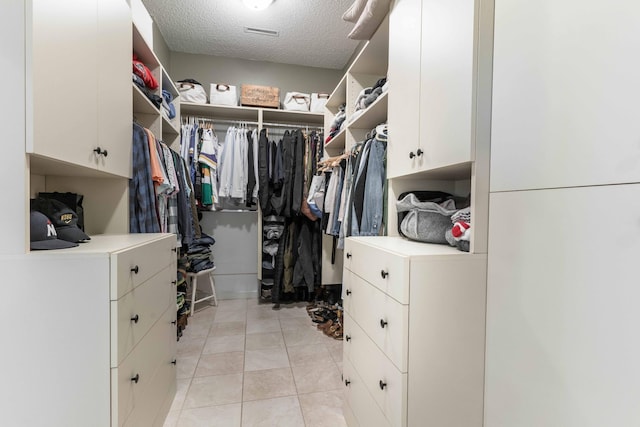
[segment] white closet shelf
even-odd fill
[[[352,64],[348,71],[349,74],[372,74],[387,75],[389,45],[389,25],[387,16],[383,21],[374,35],[364,46]]]
[[[29,157],[29,170],[32,175],[50,176],[73,177],[113,178],[125,178],[100,170],[86,167],[61,160],[53,159],[49,157],[42,157],[36,154],[31,154]]]
[[[346,126],[350,129],[371,129],[379,124],[386,122],[387,118],[388,96],[388,92],[384,92],[357,118]]]
[[[324,119],[324,113],[303,112],[269,109],[262,109],[263,115],[263,121],[268,122],[279,122],[300,124],[304,123],[305,124],[322,126]]]
[[[180,134],[180,126],[176,117],[172,120],[167,119],[164,115],[162,115],[162,119],[163,123],[162,130],[163,134],[167,134],[176,135]]]
[[[158,114],[159,110],[134,83],[132,83],[133,89],[133,110],[135,113],[150,114]]]
[[[439,167],[397,177],[389,177],[395,180],[413,180],[417,179],[426,180],[467,180],[471,178],[472,170],[472,162],[465,162],[460,164],[450,165],[443,165]]]
[[[327,101],[326,106],[333,114],[337,113],[339,106],[346,103],[346,86],[347,74],[345,74],[340,81],[334,90],[331,94]]]
[[[177,88],[172,80],[163,67],[162,72],[162,89],[167,90],[173,95],[174,99],[178,97],[179,93]]]
[[[346,135],[346,126],[341,129],[339,133],[327,143],[324,146],[325,149],[329,154],[334,155],[342,153],[345,149]]]
[[[242,121],[242,120],[253,121],[258,121],[259,108],[250,107],[228,106],[222,106],[207,104],[203,104],[187,102],[180,102],[181,114],[186,115],[202,115],[214,119],[228,119]]]
[[[144,38],[140,33],[134,23],[132,27],[133,29],[133,52],[137,55],[139,60],[143,62],[148,68],[152,70],[156,69],[160,66],[160,62],[150,46],[149,47]]]

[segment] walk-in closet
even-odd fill
[[[4,141],[0,164],[5,184],[4,237],[0,242],[5,294],[0,312],[7,328],[1,358],[0,425],[24,427],[640,427],[640,385],[636,272],[639,182],[640,88],[640,6],[637,1],[507,0],[5,0],[0,5],[0,66],[5,83],[0,112]]]

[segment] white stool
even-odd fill
[[[213,299],[214,303],[214,306],[217,306],[217,302],[214,279],[212,273],[216,268],[215,266],[212,268],[203,270],[196,272],[187,272],[187,277],[191,291],[191,300],[190,315],[193,315],[196,303],[202,302],[206,300]],[[198,278],[207,275],[211,290],[211,295],[206,296],[197,300],[196,299],[197,286]]]

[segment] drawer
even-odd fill
[[[351,347],[349,355],[349,361],[356,370],[368,391],[391,425],[396,426],[405,426],[407,417],[407,373],[401,373],[356,323],[345,315],[345,323],[351,325],[348,329],[351,339]]]
[[[370,427],[392,427],[385,417],[381,410],[365,386],[362,380],[348,359],[343,362],[343,383],[345,387],[345,401],[344,406],[348,406],[352,412],[348,415],[355,417],[357,424],[355,425]],[[347,425],[353,427],[352,423]],[[348,420],[345,413],[345,420]]]
[[[111,300],[117,300],[137,286],[143,283],[150,278],[169,265],[175,265],[176,255],[174,251],[176,243],[175,235],[169,235],[163,238],[137,246],[113,253],[111,257]]]
[[[175,306],[171,306],[164,312],[162,316],[119,366],[111,369],[112,426],[122,426],[137,406],[144,404],[146,395],[150,394],[152,381],[161,368],[169,363],[175,359],[176,342],[175,327],[171,322],[175,320],[176,314]],[[134,376],[138,378],[137,382],[133,381]]]
[[[407,372],[408,356],[408,330],[409,306],[400,304],[392,298],[353,273],[345,272],[345,276],[349,276],[350,293],[349,298],[349,309],[344,309],[350,316],[365,332],[401,372]]]
[[[353,272],[403,304],[408,304],[409,300],[409,275],[410,261],[409,257],[402,256],[394,252],[387,251],[377,247],[371,246],[361,241],[347,238],[345,242],[344,256],[345,268]]]
[[[175,280],[176,270],[172,265],[164,269],[139,286],[116,301],[111,301],[111,367],[117,367],[133,348],[157,321],[169,306],[175,306],[176,289],[171,280]]]
[[[165,359],[159,369],[157,373],[145,389],[146,393],[141,398],[124,424],[125,427],[134,427],[158,425],[155,421],[162,417],[162,422],[158,424],[162,426],[170,407],[163,405],[171,392],[172,399],[175,395],[176,385],[176,369],[171,360]]]

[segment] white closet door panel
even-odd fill
[[[422,8],[422,35],[420,101],[420,144],[423,154],[416,158],[419,169],[429,169],[471,161],[472,127],[474,64],[475,0],[424,0]]]
[[[488,276],[485,427],[560,426],[565,427],[640,426],[638,399],[640,395],[640,342],[637,338],[640,321],[638,275],[638,255],[640,251],[640,184],[500,193],[491,195]]]
[[[389,16],[389,57],[388,78],[390,86],[388,98],[388,137],[387,176],[390,178],[409,173],[416,167],[417,158],[409,159],[409,152],[417,150],[419,142],[420,113],[419,109],[420,97],[420,50],[421,28],[421,0],[396,0]]]
[[[98,1],[98,39],[99,65],[97,70],[98,82],[98,136],[97,145],[108,151],[108,157],[98,156],[98,164],[99,168],[120,176],[131,177],[132,151],[132,132],[131,113],[132,109],[131,58],[132,34],[131,11],[125,0]]]
[[[617,0],[606,2],[586,2],[578,0],[542,0],[534,2],[527,0],[496,0],[493,103],[491,154],[491,190],[496,191],[639,182],[640,178],[640,78],[640,56],[634,54],[640,50],[640,2]]]
[[[97,35],[97,0],[63,0],[59,1],[33,0],[32,5],[31,41],[32,65],[32,103],[30,107],[33,114],[33,141],[27,142],[27,151],[76,164],[91,167],[97,167],[97,157],[92,150],[96,145],[96,131],[98,122],[97,93],[98,53],[96,49]]]

